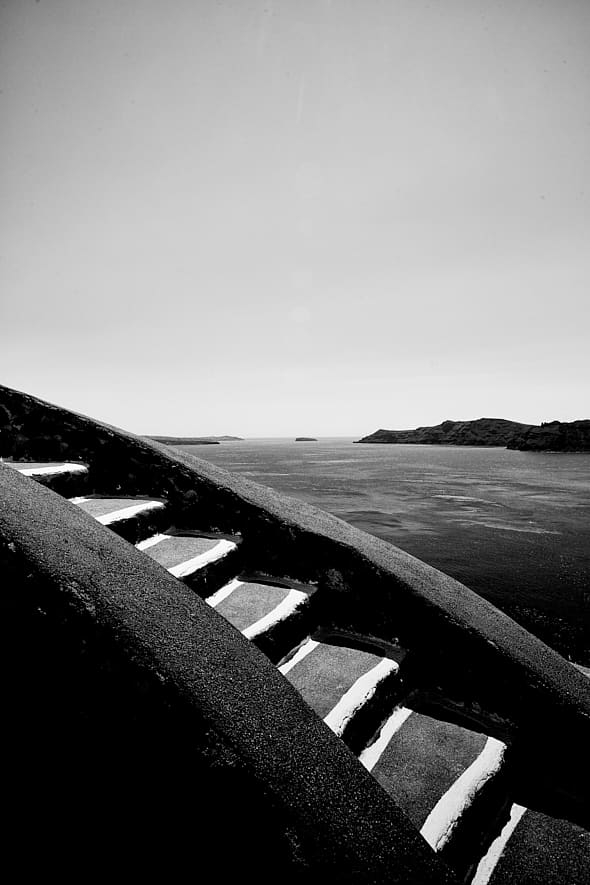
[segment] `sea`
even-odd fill
[[[484,596],[574,662],[590,666],[590,454],[529,453],[493,448],[386,444],[355,444],[353,438],[323,438],[311,443],[271,438],[224,442],[215,446],[182,446],[185,451],[330,512],[357,527],[391,543],[448,574]]]

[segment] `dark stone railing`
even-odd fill
[[[1,465],[0,564],[4,634],[0,648],[4,679],[3,706],[5,726],[3,800],[7,813],[4,826],[4,862],[9,855],[22,868],[45,875],[75,873],[80,850],[92,871],[133,877],[161,875],[173,882],[182,870],[207,869],[206,878],[227,881],[248,869],[258,881],[287,882],[297,874],[302,880],[437,883],[454,881],[394,803],[261,652],[185,586],[144,555],[59,496]]]

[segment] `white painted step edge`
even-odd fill
[[[264,633],[274,626],[278,623],[287,619],[303,604],[307,602],[308,596],[304,592],[293,589],[292,588],[283,601],[262,618],[257,621],[242,631],[243,635],[248,639],[252,639]]]
[[[372,771],[387,747],[394,734],[399,731],[405,722],[413,712],[411,709],[399,705],[382,727],[375,741],[365,748],[359,757],[359,760],[368,771]]]
[[[169,573],[178,578],[185,577],[197,571],[207,565],[222,558],[230,552],[236,549],[238,545],[225,539],[221,539],[211,548],[207,551],[169,568],[168,569]],[[155,534],[155,535],[136,544],[136,548],[141,551],[145,551],[164,542],[172,540],[178,536],[163,534]]]
[[[298,664],[320,644],[318,642],[309,638],[301,644],[293,656],[278,667],[279,671],[284,675],[292,669]]]
[[[230,596],[232,592],[244,583],[237,579],[232,579],[229,583],[225,585],[205,600],[212,608],[216,608],[223,600]]]
[[[478,866],[475,874],[470,885],[485,885],[489,882],[509,840],[527,809],[517,804],[513,804],[509,819],[499,835],[492,843],[488,851],[481,860]]]
[[[171,538],[172,536],[164,534],[156,534],[140,542],[135,545],[138,550],[144,551]]]
[[[156,501],[145,501],[123,508],[93,518],[103,525],[107,525],[130,518],[140,513],[162,508],[165,506],[164,502]],[[81,496],[68,499],[71,503],[78,505],[85,503],[93,499]]]
[[[398,670],[399,666],[395,661],[384,658],[373,668],[356,680],[336,705],[324,719],[324,721],[338,737],[342,736],[346,726],[355,715],[374,695],[379,685],[391,674]]]
[[[170,568],[168,570],[172,575],[178,578],[186,577],[207,565],[222,558],[238,548],[235,543],[225,539],[220,539],[216,545],[209,550],[186,561]]]
[[[481,753],[442,796],[431,811],[421,829],[421,834],[435,851],[440,851],[448,841],[454,829],[462,816],[471,805],[479,792],[491,778],[500,770],[507,746],[499,740],[489,737]]]
[[[49,465],[41,467],[33,467],[29,468],[17,466],[14,462],[9,466],[14,466],[15,469],[23,475],[30,477],[48,475],[55,475],[68,473],[73,474],[88,473],[88,467],[82,464],[73,462],[66,462],[61,464]]]
[[[127,519],[144,512],[163,508],[165,506],[163,502],[153,501],[149,501],[134,505],[97,517],[97,521],[104,525],[109,525],[113,523]]]

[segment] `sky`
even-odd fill
[[[534,422],[590,417],[590,3],[582,0],[232,0],[0,0],[0,382],[137,433],[266,435],[360,436],[381,428],[400,428],[487,416]]]

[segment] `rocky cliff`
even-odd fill
[[[381,429],[359,440],[358,443],[396,443],[475,446],[507,446],[518,436],[523,435],[533,426],[504,419],[487,418],[468,421],[445,421],[438,425],[421,427],[411,430],[389,430]]]
[[[590,420],[578,420],[571,422],[562,422],[556,421],[544,423],[539,426],[531,426],[519,434],[508,444],[508,448],[529,451],[583,452],[590,452]]]

